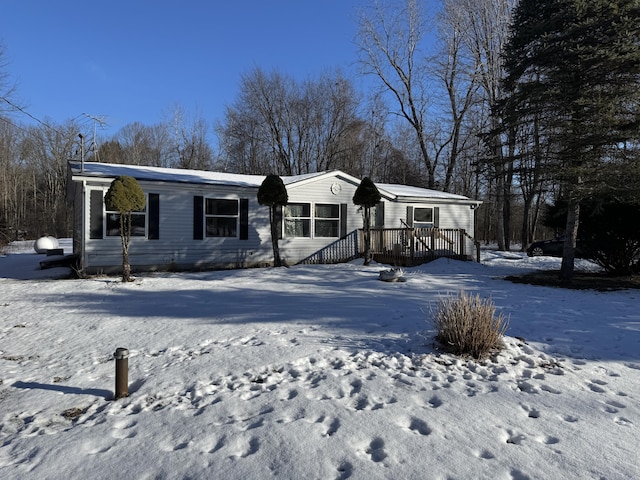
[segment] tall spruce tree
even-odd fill
[[[500,112],[506,130],[529,122],[535,118],[540,121],[542,136],[548,144],[555,178],[568,205],[563,258],[560,275],[563,283],[570,284],[573,276],[575,247],[580,211],[580,200],[592,195],[607,184],[608,179],[617,177],[607,172],[624,162],[618,161],[629,148],[637,148],[639,138],[640,70],[640,2],[635,0],[522,0],[515,9],[510,38],[505,49],[505,89],[507,93]]]

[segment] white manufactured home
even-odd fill
[[[271,265],[273,261],[268,208],[257,203],[257,191],[265,176],[88,162],[70,162],[67,199],[73,206],[73,249],[80,269],[87,273],[119,271],[122,263],[118,213],[105,210],[104,196],[115,178],[125,175],[135,178],[146,195],[146,209],[133,214],[134,233],[130,245],[130,261],[133,271],[179,269],[240,268]],[[281,258],[288,265],[304,262],[329,262],[344,261],[358,257],[362,249],[361,230],[363,225],[362,212],[351,200],[361,180],[339,171],[331,171],[282,178],[287,190],[289,202],[282,210],[279,221]],[[446,245],[456,244],[456,255],[469,256],[473,250],[474,210],[480,203],[466,197],[401,185],[377,184],[383,199],[374,210],[372,223],[379,234],[374,252],[415,253],[423,251],[422,244],[433,253],[439,238],[449,235]],[[383,232],[397,230],[406,233],[385,242]],[[450,229],[455,229],[455,234],[442,234]],[[410,242],[406,234],[407,229],[412,231]]]

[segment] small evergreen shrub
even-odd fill
[[[496,309],[491,299],[483,299],[478,295],[472,296],[462,292],[458,297],[449,297],[440,301],[437,309],[433,315],[433,322],[437,332],[436,339],[447,349],[458,355],[469,355],[477,359],[486,358],[490,353],[503,347],[502,338],[508,326],[508,321],[503,314],[496,315]]]

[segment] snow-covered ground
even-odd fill
[[[197,273],[139,275],[130,285],[111,277],[71,280],[52,279],[66,269],[38,270],[38,261],[47,258],[18,243],[0,261],[0,478],[243,479],[623,479],[640,478],[640,291],[573,291],[509,283],[501,278],[506,274],[558,266],[558,259],[528,258],[523,253],[484,251],[482,264],[444,260],[406,270],[406,283],[388,283],[377,280],[383,265],[363,266],[361,261],[341,265],[259,269]],[[463,290],[492,298],[498,309],[511,317],[505,351],[483,363],[438,352],[428,318],[440,297]],[[117,347],[129,348],[129,397],[113,401],[115,366],[113,353]]]

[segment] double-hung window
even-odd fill
[[[146,206],[145,209],[138,211],[133,211],[131,214],[131,237],[138,236],[144,237],[146,234]],[[121,233],[120,228],[120,220],[121,214],[116,211],[105,210],[106,218],[106,236],[120,236]]]
[[[223,199],[205,198],[205,229],[207,237],[238,237],[239,204],[237,199]]]
[[[340,236],[340,204],[317,204],[313,205],[309,203],[290,203],[284,207],[284,236],[289,237],[324,238],[323,237],[336,238]]]
[[[430,228],[434,227],[434,212],[433,208],[414,208],[413,227],[418,228]]]
[[[284,233],[285,237],[311,237],[311,205],[308,203],[290,203],[284,207]]]
[[[314,237],[339,237],[340,227],[340,204],[316,204],[314,211],[315,216],[314,223]]]
[[[116,211],[105,210],[104,197],[104,190],[95,189],[90,191],[89,198],[89,239],[100,239],[120,236],[120,213]],[[156,240],[160,238],[160,195],[156,193],[146,193],[146,205],[143,210],[132,212],[132,228],[131,237],[145,237],[150,240]]]

